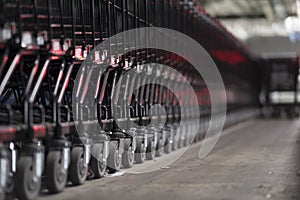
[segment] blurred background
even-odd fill
[[[241,40],[245,42],[252,51],[252,52],[260,55],[264,53],[293,52],[300,53],[300,0],[221,0],[199,0],[200,3],[208,13],[220,20],[225,27]]]

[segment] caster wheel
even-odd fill
[[[188,142],[187,143],[187,138],[185,137],[182,142],[182,147],[186,147]]]
[[[198,133],[197,136],[197,142],[200,142],[202,138],[202,135]]]
[[[10,195],[13,194],[15,185],[14,182],[14,178],[12,174],[11,174],[9,175],[8,175],[6,183],[6,189],[5,187],[6,191],[6,194]]]
[[[6,196],[6,186],[2,187],[4,188],[0,188],[0,200],[5,200]]]
[[[134,155],[136,163],[139,164],[143,163],[145,160],[146,154],[145,150],[144,145],[143,143],[139,141],[138,143],[137,141],[137,147],[135,153],[135,157]]]
[[[50,193],[58,193],[63,191],[65,187],[67,180],[67,170],[64,170],[62,164],[62,152],[60,151],[50,151],[47,157],[47,165],[45,174],[46,176],[46,182],[47,188]]]
[[[146,153],[146,159],[149,160],[153,160],[155,156],[155,145],[153,140],[150,140],[148,143]]]
[[[186,147],[190,144],[189,140],[190,140],[188,136],[186,135],[183,142],[183,146]]]
[[[194,139],[192,135],[188,132],[186,133],[185,134],[185,142],[186,146],[191,145],[193,143]]]
[[[28,156],[25,156],[20,158],[18,162],[16,175],[15,178],[15,187],[16,197],[21,200],[32,200],[36,199],[39,194],[41,187],[41,179],[36,177],[33,170],[33,158]]]
[[[164,152],[163,142],[162,139],[159,139],[158,143],[157,144],[156,149],[155,156],[158,157],[162,156]]]
[[[198,143],[199,141],[199,135],[197,133],[194,138],[193,143]]]
[[[176,151],[178,148],[178,141],[179,143],[177,136],[174,136],[172,146],[172,151]]]
[[[15,199],[15,194],[14,190],[15,186],[13,174],[9,174],[7,178],[5,192],[6,199]]]
[[[106,163],[104,162],[103,161],[103,145],[101,144],[94,144],[92,147],[92,155],[91,159],[90,164],[91,169],[94,175],[94,178],[100,178],[104,177],[107,167]],[[95,157],[96,156],[98,157]]]
[[[6,195],[6,199],[15,199],[15,195],[14,190],[15,186],[14,177],[14,173],[11,171],[12,167],[12,154],[11,151],[8,155],[8,164],[7,169],[9,169],[9,171],[7,177],[5,191]]]
[[[119,154],[119,148],[117,142],[110,142],[109,149],[108,164],[107,164],[108,169],[111,173],[115,173],[115,172],[120,170],[122,162],[122,158]]]
[[[170,142],[170,138],[167,138],[165,144],[164,149],[164,153],[169,154],[171,152],[172,148],[172,144]]]
[[[186,137],[184,133],[183,134],[183,130],[182,128],[180,135],[180,143],[179,148],[187,147],[186,146]]]
[[[82,185],[85,181],[87,177],[88,172],[88,168],[84,163],[84,148],[82,147],[74,147],[72,150],[71,156],[71,160],[69,176],[70,181],[75,185]]]
[[[5,190],[4,188],[1,192],[0,190],[0,200],[5,200]]]
[[[177,145],[178,150],[179,149],[183,147],[183,140],[179,134]]]
[[[133,166],[134,160],[134,154],[131,144],[131,142],[127,142],[129,143],[125,143],[124,150],[122,157],[122,164],[124,168],[131,168]]]

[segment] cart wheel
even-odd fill
[[[10,175],[8,175],[6,183],[6,189],[5,187],[6,193],[9,197],[10,196],[13,195],[14,191],[15,184],[14,182],[14,178],[12,174]]]
[[[170,138],[167,138],[165,144],[164,149],[164,153],[169,154],[171,152],[172,148],[172,144],[170,142]]]
[[[178,133],[177,139],[178,137],[177,148],[179,149],[183,147],[183,140],[180,133]]]
[[[186,133],[181,132],[180,138],[181,137],[180,139],[181,143],[180,144],[180,148],[182,148],[186,147],[186,145],[187,141],[186,143],[187,138],[185,134]],[[182,130],[183,132],[183,129]]]
[[[70,173],[69,172],[70,181],[75,185],[82,185],[85,181],[87,177],[88,171],[88,169],[86,165],[85,167],[84,160],[84,148],[82,147],[74,147],[72,150],[71,156]]]
[[[144,162],[145,160],[146,153],[145,150],[143,142],[139,141],[137,141],[137,145],[134,157],[137,164],[140,164]]]
[[[185,133],[184,142],[184,147],[186,147],[192,143],[191,141],[192,139],[191,135],[189,133],[185,132],[184,135]],[[185,131],[187,131],[186,129]]]
[[[155,145],[153,140],[150,140],[148,143],[146,153],[146,159],[149,160],[153,160],[155,156]]]
[[[115,173],[115,172],[120,170],[122,162],[121,156],[119,156],[119,147],[117,143],[118,142],[110,142],[109,149],[108,164],[107,164],[108,169],[111,173]]]
[[[14,175],[11,171],[12,167],[10,166],[12,165],[11,154],[8,154],[8,167],[9,171],[7,177],[5,191],[6,194],[4,195],[6,196],[5,199],[13,199],[17,198],[15,196],[15,188]]]
[[[6,196],[6,186],[2,187],[4,188],[0,188],[0,200],[4,200]]]
[[[11,171],[12,167],[12,157],[10,152],[8,155],[8,167],[9,171],[7,176],[6,185],[6,196],[9,196],[9,199],[14,199],[14,189],[15,185],[14,180],[14,175]]]
[[[185,136],[183,142],[183,147],[186,147],[188,144],[188,140],[187,136]]]
[[[92,153],[93,151],[92,157],[90,162],[90,166],[92,171],[94,175],[94,178],[100,178],[104,177],[107,167],[106,163],[104,162],[103,161],[103,144],[94,144],[92,147]],[[97,156],[96,158],[94,157]]]
[[[15,182],[16,197],[21,200],[32,200],[36,199],[39,194],[41,186],[41,179],[36,177],[33,170],[33,161],[32,157],[26,156],[22,156],[19,160],[17,167],[16,177]]]
[[[132,149],[131,142],[126,142],[124,146],[124,151],[122,157],[122,164],[124,168],[131,168],[133,166],[134,160],[134,153]]]
[[[4,200],[5,198],[5,188],[3,188],[2,190],[1,188],[0,195],[0,200]]]
[[[172,146],[172,151],[176,151],[178,148],[178,143],[179,141],[176,134],[175,136],[174,134]]]
[[[193,139],[193,142],[191,143],[197,143],[198,141],[198,134],[196,134]]]
[[[162,139],[159,139],[157,144],[156,149],[155,156],[158,157],[162,156],[164,151],[163,143]]]
[[[67,179],[67,170],[64,169],[62,165],[62,152],[60,151],[50,151],[47,157],[47,161],[46,174],[45,172],[46,178],[46,182],[47,188],[50,193],[58,193],[63,191],[65,187]]]

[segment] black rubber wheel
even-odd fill
[[[0,200],[5,200],[6,196],[6,186],[2,187],[4,188],[0,188]],[[2,175],[2,174],[1,173],[1,175]]]
[[[178,141],[179,140],[175,139],[175,137],[174,137],[172,145],[172,151],[176,151],[178,148]]]
[[[60,151],[50,151],[48,154],[47,159],[46,172],[45,170],[46,180],[46,184],[47,188],[50,193],[58,193],[63,191],[65,187],[67,180],[67,170],[63,169],[62,162],[62,152]]]
[[[122,158],[123,157],[119,156],[119,147],[117,142],[110,142],[109,149],[109,154],[108,158],[107,167],[110,173],[114,173],[120,170],[122,162]]]
[[[39,194],[41,187],[41,179],[34,176],[33,165],[33,161],[32,157],[26,156],[24,156],[19,159],[17,166],[17,170],[15,178],[15,189],[16,197],[21,200],[32,200],[36,199]]]
[[[165,144],[164,149],[164,153],[169,154],[171,152],[172,148],[172,144],[170,144],[170,138],[167,138]]]
[[[163,142],[162,139],[159,139],[157,144],[156,149],[155,156],[158,157],[162,156],[164,152]]]
[[[6,185],[6,189],[5,187],[6,191],[6,193],[8,196],[15,195],[13,194],[14,192],[15,185],[14,181],[14,178],[12,174],[9,174],[7,178]]]
[[[198,133],[197,132],[196,138],[197,136],[197,142],[200,142],[202,138],[202,134]]]
[[[153,160],[155,156],[155,148],[156,150],[155,146],[154,141],[151,139],[148,143],[146,151],[146,159],[149,160]]]
[[[140,140],[139,142],[138,140],[137,145],[134,157],[137,165],[138,164],[144,163],[146,155],[145,148],[144,149],[144,145]]]
[[[173,136],[172,150],[172,151],[176,151],[178,148],[178,141],[179,143],[178,136],[176,135]]]
[[[190,142],[191,138],[190,140],[191,136],[186,132],[184,134],[184,147],[188,146],[190,143]],[[187,131],[186,129],[185,131]]]
[[[82,147],[74,147],[72,150],[71,157],[71,161],[69,174],[69,178],[71,182],[75,185],[82,185],[85,181],[87,177],[88,171],[87,165],[86,167],[84,164],[84,148]]]
[[[6,183],[6,195],[8,199],[14,199],[15,194],[14,193],[14,189],[15,185],[14,180],[14,176],[12,172],[11,173],[12,165],[12,153],[9,153],[8,156],[8,168],[7,168],[9,172],[8,173]]]
[[[5,189],[6,188],[2,188],[0,191],[0,200],[4,200],[5,198],[5,192],[6,194]]]
[[[190,138],[188,134],[187,133],[183,133],[185,134],[183,144],[184,147],[188,147],[186,146],[190,145]]]
[[[183,147],[183,141],[180,133],[177,134],[180,134],[176,137],[178,138],[177,147],[179,149]]]
[[[90,164],[91,169],[94,175],[94,178],[100,178],[104,177],[107,167],[106,162],[103,162],[103,144],[94,144],[92,147],[92,155],[91,159]]]
[[[186,133],[183,133],[184,129],[181,129],[179,135],[179,142],[180,140],[179,144],[179,148],[181,148],[185,147],[186,137],[183,135]]]
[[[197,139],[198,141],[197,134],[193,137],[192,142],[193,143],[197,143],[198,142]]]
[[[131,145],[131,141],[129,142],[125,142],[124,147],[124,151],[122,157],[122,164],[124,168],[131,168],[133,166],[134,160],[134,153]]]

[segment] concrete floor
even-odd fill
[[[39,199],[44,200],[58,199],[63,200],[112,200],[116,199],[127,200],[133,200],[137,199],[144,200],[161,199],[166,200],[170,199],[175,200],[179,199],[194,200],[256,200],[271,199],[282,200],[291,199],[300,200],[300,177],[296,174],[300,167],[300,120],[251,120],[227,129],[212,152],[208,157],[203,160],[198,159],[198,153],[201,143],[193,145],[181,158],[167,168],[164,168],[150,173],[132,174],[127,173],[121,177],[109,178],[104,178],[99,180],[87,181],[83,186],[77,187],[68,186],[63,193],[56,195],[50,195],[43,193]],[[142,166],[147,168],[147,162]]]

